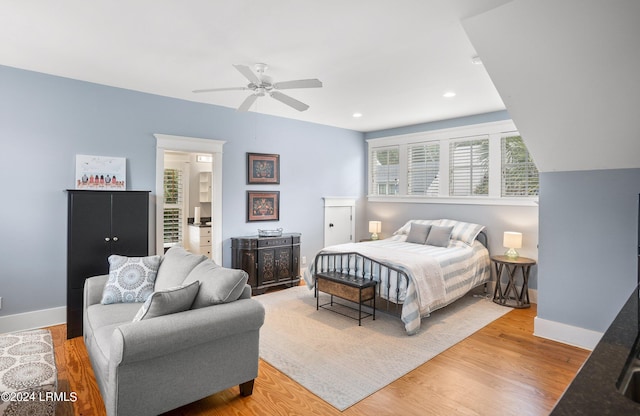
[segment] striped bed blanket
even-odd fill
[[[367,242],[341,244],[324,248],[320,253],[339,253],[356,252],[382,264],[394,267],[406,273],[409,278],[408,285],[405,279],[397,279],[395,272],[365,264],[367,277],[372,277],[380,282],[380,295],[387,300],[402,304],[401,319],[408,334],[415,334],[420,328],[421,318],[429,316],[432,311],[443,307],[465,295],[468,291],[490,279],[490,262],[488,250],[477,240],[470,246],[463,242],[454,240],[446,248],[406,242],[406,235],[397,235],[387,239]],[[304,274],[305,281],[310,289],[314,287],[315,261]],[[349,269],[353,272],[353,264]]]

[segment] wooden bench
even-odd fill
[[[376,289],[377,281],[354,276],[347,274],[334,271],[328,271],[315,274],[315,293],[317,304],[317,311],[320,307],[343,315],[357,320],[360,327],[362,319],[371,316],[375,319],[375,309]],[[358,304],[358,318],[351,317],[336,310],[327,308],[327,304],[333,306],[333,295]],[[323,292],[331,295],[330,302],[321,305],[319,299],[319,292]],[[372,313],[363,313],[362,308],[363,302],[372,301]]]

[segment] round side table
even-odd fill
[[[513,258],[502,255],[491,256],[491,261],[495,264],[496,276],[496,284],[494,292],[493,301],[498,304],[518,308],[530,308],[530,303],[528,289],[528,281],[531,266],[535,265],[536,261],[532,259],[524,257]],[[521,289],[518,291],[516,284],[518,270],[520,269],[523,281]],[[505,269],[508,279],[506,286],[503,289],[502,278]]]

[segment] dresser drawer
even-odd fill
[[[279,238],[259,239],[258,242],[258,247],[269,247],[278,246],[291,245],[291,237],[282,237],[284,238]]]
[[[200,236],[203,237],[210,237],[211,235],[211,227],[200,227]]]

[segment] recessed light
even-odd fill
[[[452,91],[448,91],[443,94],[443,97],[447,98],[451,98],[456,96],[456,93]]]
[[[352,117],[357,118],[363,117],[362,116],[363,114],[358,112],[354,112],[356,113],[353,113]]]

